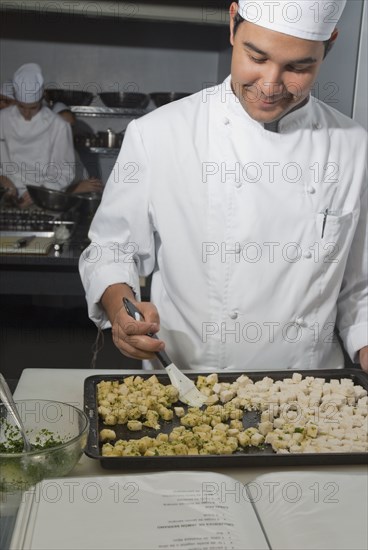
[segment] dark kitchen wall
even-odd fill
[[[206,82],[217,82],[218,57],[224,29],[181,23],[174,24],[140,20],[97,18],[59,14],[47,15],[13,12],[3,15],[0,61],[2,80],[8,79],[21,64],[32,61],[38,62],[42,67],[46,81],[54,86],[79,88],[97,93],[101,91],[140,91],[144,92],[165,91],[195,92],[201,89]]]
[[[140,19],[133,13],[131,17],[96,17],[114,3],[101,1],[85,3],[90,9],[85,11],[85,15],[75,15],[65,9],[68,3],[56,3],[64,6],[64,12],[51,13],[45,8],[33,13],[21,10],[22,2],[14,2],[20,9],[1,13],[0,69],[2,81],[11,77],[18,66],[28,61],[37,61],[41,64],[47,82],[63,87],[70,86],[95,92],[104,91],[171,91],[194,92],[204,87],[221,81],[229,73],[231,50],[229,46],[228,18],[226,11],[230,2],[214,2],[208,6],[191,0],[187,2],[160,0],[161,8],[154,8],[155,1],[134,2],[129,5],[140,9],[151,7],[153,16],[151,20]],[[336,44],[323,65],[313,93],[322,100],[349,116],[354,114],[354,102],[362,105],[361,98],[365,92],[357,96],[356,88],[359,48],[361,40],[363,0],[349,0],[338,26],[340,34]],[[159,20],[166,15],[165,6],[200,10],[195,22]],[[361,73],[358,87],[366,87],[366,66],[361,62],[359,66]],[[366,125],[366,109],[359,107],[360,122]],[[207,24],[213,18],[218,18],[218,24]],[[124,8],[129,4],[115,2]],[[361,54],[366,53],[361,45]]]
[[[95,94],[92,106],[104,106],[97,94],[103,91],[124,91],[149,92],[172,91],[192,93],[219,82],[218,68],[220,51],[227,46],[228,36],[227,25],[194,24],[186,22],[169,22],[129,18],[84,16],[67,13],[51,13],[45,9],[33,13],[20,10],[1,13],[2,38],[0,44],[0,59],[1,81],[11,78],[14,72],[21,64],[32,61],[41,64],[47,86],[61,88],[81,89]],[[90,117],[82,119],[94,134],[109,128],[116,132],[124,131],[130,118],[113,116],[109,117]],[[102,180],[105,184],[117,158],[112,155],[99,155],[99,169]],[[91,7],[104,4],[90,2]],[[151,101],[149,109],[155,108]]]

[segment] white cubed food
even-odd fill
[[[261,422],[258,426],[258,429],[261,435],[262,434],[264,436],[268,434],[273,428],[273,423],[269,421],[263,421],[265,422]]]

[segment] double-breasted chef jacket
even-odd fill
[[[75,171],[75,163],[72,134],[69,124],[45,106],[30,120],[26,120],[19,111],[16,105],[3,109],[0,113],[0,151],[1,157],[0,174],[7,177],[13,182],[17,189],[19,198],[25,193],[27,184],[42,186],[60,191],[65,189],[73,180]]]
[[[278,133],[271,132],[249,117],[231,90],[229,77],[224,83],[163,107],[129,124],[118,159],[107,184],[101,204],[90,229],[91,246],[81,255],[80,269],[87,296],[90,317],[103,328],[110,326],[99,301],[108,285],[121,282],[129,283],[139,298],[139,275],[147,276],[153,271],[151,298],[160,313],[160,336],[174,362],[182,368],[207,370],[220,369],[261,370],[332,368],[343,366],[343,353],[334,333],[335,324],[352,359],[367,342],[367,189],[366,166],[367,136],[365,130],[353,121],[327,105],[311,97],[307,104],[281,118]]]

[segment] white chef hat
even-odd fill
[[[52,107],[52,111],[56,114],[60,113],[64,111],[71,111],[70,107],[65,104],[61,102],[56,102]]]
[[[13,84],[11,80],[6,80],[0,87],[0,96],[6,97],[11,99],[15,99],[14,96],[14,91]]]
[[[41,69],[39,65],[35,63],[27,63],[18,68],[13,77],[13,81],[15,96],[17,100],[23,103],[35,103],[41,100],[43,93],[43,85],[44,81]]]
[[[324,41],[330,38],[346,5],[346,0],[239,0],[238,13],[247,21],[272,30],[304,39],[319,41]]]

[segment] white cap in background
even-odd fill
[[[28,104],[35,103],[41,100],[43,95],[43,85],[44,81],[41,69],[39,65],[34,63],[29,63],[21,66],[15,73],[13,79],[15,98],[20,102]]]
[[[346,0],[239,0],[238,13],[247,21],[266,28],[275,31],[304,39],[318,41],[325,41],[330,38],[337,24],[346,4]]]

